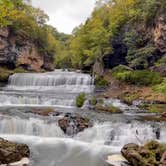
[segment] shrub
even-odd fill
[[[86,99],[86,97],[85,93],[80,93],[76,98],[76,106],[80,108],[83,106]]]
[[[113,76],[117,79],[124,82],[131,84],[138,85],[139,87],[139,85],[143,86],[154,85],[158,84],[162,82],[162,77],[158,73],[145,70],[140,71],[136,70],[137,71],[128,71],[113,73]]]
[[[96,87],[101,88],[106,87],[110,84],[109,83],[106,79],[105,80],[103,76],[97,76],[95,79],[95,83]]]

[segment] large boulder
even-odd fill
[[[73,135],[78,133],[89,127],[93,126],[92,125],[90,121],[90,120],[85,117],[81,117],[80,115],[72,115],[66,114],[64,118],[60,119],[59,119],[58,123],[60,127],[64,132],[65,134],[69,135]]]
[[[166,144],[161,144],[156,141],[151,141],[149,142],[143,146],[140,146],[136,144],[131,143],[124,146],[121,151],[122,154],[128,161],[132,166],[165,166],[166,162]]]
[[[25,157],[28,158],[30,157],[30,151],[28,146],[24,144],[20,144],[8,141],[1,138],[0,139],[0,164],[6,164],[13,163],[19,161],[23,158]]]

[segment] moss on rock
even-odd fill
[[[0,68],[0,82],[7,82],[10,75],[12,75],[14,72],[8,69],[4,68]]]

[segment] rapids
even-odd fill
[[[94,88],[93,83],[93,79],[90,75],[79,73],[56,70],[53,72],[34,74],[27,73],[23,74],[15,74],[10,77],[8,85],[2,88],[3,89],[0,93],[0,136],[9,140],[28,144],[31,151],[31,165],[34,166],[105,166],[107,162],[105,162],[107,155],[117,153],[119,153],[123,145],[130,142],[141,144],[150,139],[156,139],[156,130],[160,130],[160,137],[158,141],[165,142],[166,132],[166,125],[163,123],[148,122],[140,121],[137,115],[137,108],[134,106],[130,107],[122,103],[118,100],[109,100],[105,103],[110,103],[120,108],[124,111],[124,114],[113,115],[105,113],[101,113],[90,110],[89,111],[87,106],[82,109],[77,109],[75,106],[75,101],[76,97],[80,92],[84,92],[89,96],[93,94]],[[62,113],[69,112],[79,113],[79,114],[84,115],[93,120],[94,126],[83,131],[73,136],[68,136],[64,134],[58,125],[58,120],[62,115],[57,116],[43,117],[31,113],[30,110],[36,108],[51,107],[56,111],[61,111]]]

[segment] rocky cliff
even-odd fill
[[[121,28],[121,32],[115,36],[115,37],[112,44],[114,50],[113,53],[105,55],[103,59],[105,68],[112,68],[120,64],[127,65],[135,69],[141,69],[150,68],[153,70],[159,71],[163,74],[166,73],[166,64],[163,63],[156,67],[155,64],[158,60],[165,57],[166,55],[166,15],[165,11],[159,11],[150,23],[140,22],[131,23],[127,23]]]
[[[2,67],[6,67],[10,69],[14,69],[18,67],[22,67],[24,69],[37,72],[41,71],[42,69],[49,70],[53,70],[54,66],[53,65],[53,57],[49,55],[41,53],[39,48],[33,42],[26,40],[25,40],[20,36],[16,36],[13,34],[12,33],[9,28],[3,28],[5,29],[0,29],[0,66]]]

